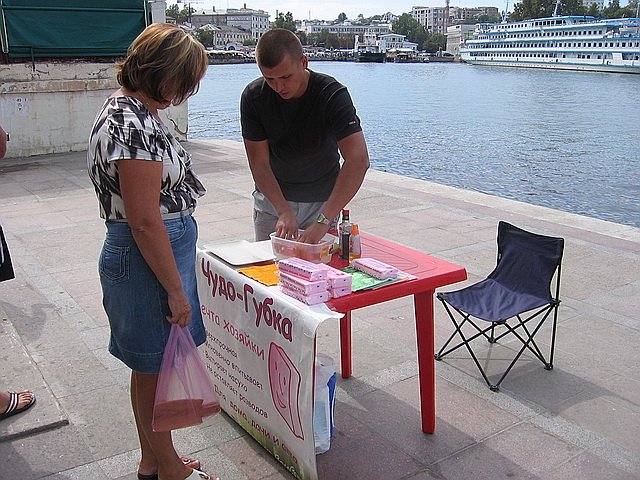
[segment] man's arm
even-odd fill
[[[267,140],[259,141],[251,141],[244,138],[244,143],[250,169],[256,186],[260,191],[274,207],[278,216],[278,220],[276,226],[276,236],[283,238],[297,238],[298,225],[295,213],[290,206],[284,197],[280,187],[272,171],[269,160],[269,148]]]
[[[329,220],[335,218],[354,196],[362,185],[366,172],[369,167],[369,158],[366,143],[362,131],[352,134],[339,141],[338,146],[344,161],[331,194],[323,207],[322,212]],[[306,230],[299,240],[307,243],[318,243],[328,230],[329,226],[321,223],[315,223]]]

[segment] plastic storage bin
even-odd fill
[[[319,353],[316,357],[315,374],[315,383],[314,406],[313,423],[315,446],[315,453],[319,454],[327,452],[330,447],[331,437],[333,433],[334,425],[335,391],[336,385],[336,373],[333,359],[327,355]]]
[[[292,257],[297,257],[315,263],[328,263],[331,259],[331,255],[334,242],[334,237],[328,234],[324,236],[320,243],[316,244],[310,244],[298,242],[293,240],[276,237],[275,232],[270,234],[272,249],[277,260]],[[304,231],[300,230],[300,234]]]

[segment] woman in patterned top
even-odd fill
[[[171,432],[153,432],[152,427],[153,408],[158,375],[171,324],[187,326],[196,344],[201,345],[205,340],[205,332],[199,307],[195,271],[197,225],[191,214],[205,190],[192,170],[191,158],[171,134],[158,116],[158,111],[181,103],[196,92],[208,66],[207,56],[201,44],[178,27],[167,24],[153,24],[145,29],[131,45],[124,61],[116,65],[117,80],[122,87],[106,100],[92,127],[88,152],[88,170],[98,198],[101,217],[105,219],[107,231],[99,262],[104,307],[109,320],[111,332],[109,351],[131,368],[131,400],[142,453],[138,471],[138,479],[189,480],[211,478],[199,470],[199,461],[178,456],[173,445]]]

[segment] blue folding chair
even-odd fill
[[[456,291],[437,294],[454,325],[455,330],[434,358],[438,361],[462,346],[466,347],[491,391],[499,391],[499,386],[523,353],[528,350],[544,364],[545,369],[549,370],[553,368],[557,318],[558,314],[561,264],[565,239],[531,233],[505,222],[501,221],[498,226],[497,244],[498,248],[497,265],[487,278],[475,284]],[[491,344],[510,334],[523,344],[496,384],[491,383],[472,348],[472,342],[482,335]],[[548,362],[533,338],[553,312],[553,320],[549,358]],[[462,329],[465,324],[473,326],[477,332],[467,337]],[[459,344],[447,349],[457,335],[461,340]],[[476,319],[488,322],[488,326],[480,326]],[[551,286],[555,275],[555,292],[551,294]],[[496,336],[496,329],[507,329]]]

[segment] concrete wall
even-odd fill
[[[34,64],[20,64],[0,65],[0,123],[11,136],[6,157],[26,157],[34,155],[86,150],[91,125],[98,111],[107,97],[118,88],[113,63],[38,63]],[[188,110],[186,103],[178,107],[171,107],[161,114],[167,124],[179,140],[186,140],[188,124]]]

